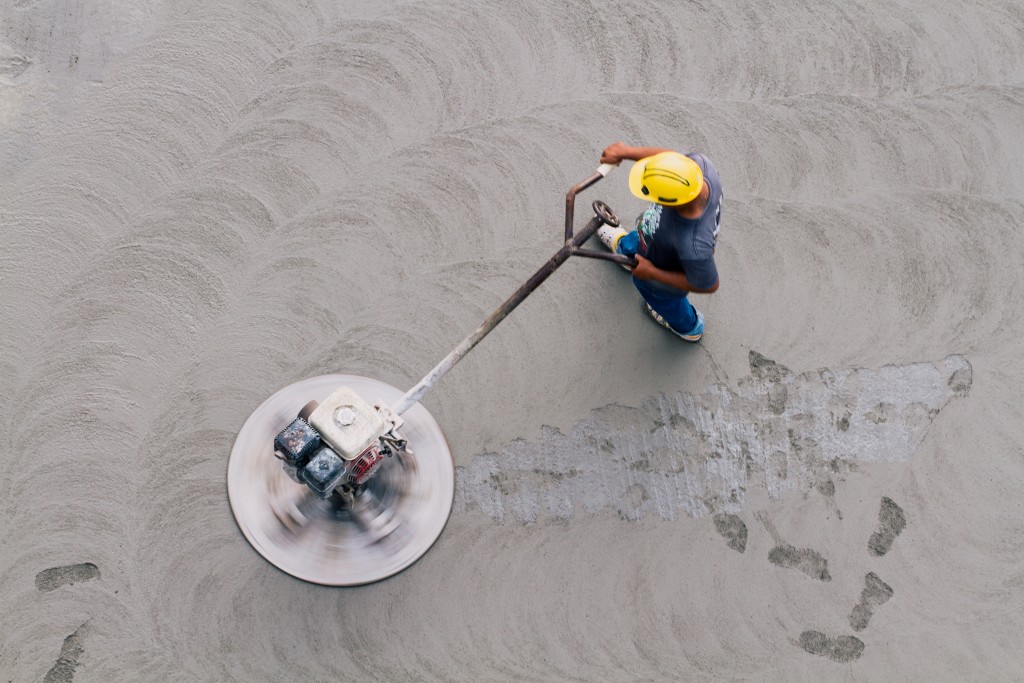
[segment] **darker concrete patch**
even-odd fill
[[[789,369],[773,360],[767,358],[754,350],[750,350],[748,354],[748,361],[752,374],[757,378],[766,380],[770,382],[782,382],[783,376],[792,374]]]
[[[690,419],[675,413],[669,414],[669,426],[675,430],[685,430],[691,432],[698,430],[696,424]]]
[[[647,501],[650,500],[650,496],[644,486],[640,484],[633,484],[626,490],[626,498],[633,510],[636,510]]]
[[[843,514],[839,508],[835,498],[836,490],[836,485],[832,478],[823,473],[820,476],[824,477],[819,479],[815,485],[815,489],[822,495],[829,507],[839,520],[843,520]]]
[[[890,550],[893,542],[906,526],[906,521],[903,509],[888,497],[882,497],[879,515],[879,528],[870,538],[868,542],[869,551],[876,556],[883,556]]]
[[[38,573],[35,580],[35,585],[40,592],[49,592],[68,584],[72,585],[77,582],[82,582],[100,577],[100,571],[96,565],[88,562],[79,564],[46,569]]]
[[[829,478],[819,481],[815,486],[816,490],[822,495],[828,498],[834,497],[836,490],[834,482]]]
[[[784,379],[791,378],[792,374],[789,369],[772,360],[767,358],[755,351],[751,350],[748,355],[748,359],[752,375],[756,378],[767,383],[767,394],[765,404],[768,409],[773,415],[780,416],[785,412],[788,402],[788,387],[783,383]]]
[[[859,603],[854,606],[849,618],[851,626],[855,631],[860,631],[866,628],[875,608],[887,602],[894,594],[894,590],[873,572],[866,575],[865,580],[865,587],[862,591]]]
[[[768,392],[766,404],[770,412],[775,415],[782,415],[785,411],[788,399],[788,390],[786,386],[781,384],[773,384],[768,388]]]
[[[809,653],[826,657],[833,661],[840,663],[846,663],[858,659],[863,653],[865,646],[863,642],[854,636],[840,636],[836,638],[831,638],[820,632],[808,630],[800,634],[799,643],[802,648]]]
[[[965,366],[955,371],[948,380],[947,385],[956,395],[962,397],[967,395],[972,384],[973,378],[973,371],[971,366],[968,362]]]
[[[44,683],[69,683],[73,680],[80,656],[84,651],[81,635],[82,630],[84,625],[64,639],[58,659],[53,666],[46,674],[44,678]]]
[[[813,579],[827,582],[831,580],[826,559],[817,552],[811,549],[798,549],[791,545],[782,543],[773,548],[769,554],[769,561],[777,566],[796,569],[800,571]]]
[[[727,541],[728,547],[741,553],[745,552],[748,534],[747,526],[742,519],[735,515],[729,514],[715,514],[713,518],[716,531]]]

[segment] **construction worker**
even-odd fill
[[[635,161],[629,176],[629,187],[634,196],[654,203],[636,220],[635,230],[629,231],[604,225],[597,232],[603,244],[613,252],[634,256],[639,263],[632,271],[632,282],[645,301],[647,312],[657,323],[688,342],[699,342],[704,332],[704,316],[687,299],[689,293],[711,294],[719,288],[719,278],[714,259],[714,253],[721,215],[722,188],[717,171],[704,155],[697,153],[684,154],[663,148],[629,146],[617,141],[602,152],[601,162],[615,164],[625,160]]]

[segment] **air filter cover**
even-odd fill
[[[334,392],[316,408],[310,417],[309,422],[319,433],[324,440],[345,460],[353,460],[375,443],[379,436],[387,432],[390,427],[377,410],[349,387],[343,386]]]

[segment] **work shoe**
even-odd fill
[[[648,304],[644,302],[645,307],[647,312],[655,322],[685,341],[693,343],[699,342],[702,337],[704,329],[704,318],[702,313],[694,307],[694,310],[697,316],[697,322],[693,328],[688,333],[682,333],[673,328],[671,325]]]
[[[620,227],[613,227],[604,223],[597,231],[597,235],[602,243],[613,253],[617,253],[617,247],[619,240],[629,233]]]
[[[617,246],[622,237],[626,236],[628,232],[620,227],[614,227],[604,223],[597,231],[597,235],[602,243],[613,253],[617,253]],[[630,268],[624,264],[619,265],[627,271],[631,272]]]

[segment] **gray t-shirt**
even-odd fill
[[[723,192],[717,171],[708,159],[700,153],[688,153],[688,157],[694,160],[701,168],[705,181],[709,186],[710,192],[707,204],[701,217],[694,219],[683,218],[674,208],[653,203],[637,220],[636,228],[639,234],[639,251],[657,267],[666,270],[684,273],[693,286],[700,289],[711,288],[718,280],[718,274],[714,259],[716,240],[720,225]],[[679,291],[650,281],[649,285],[675,292]]]

